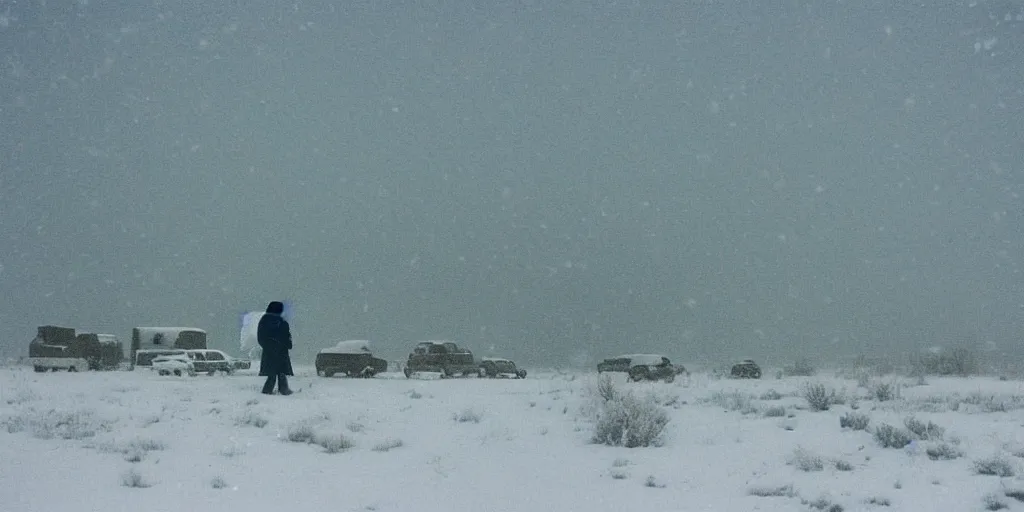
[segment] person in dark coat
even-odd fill
[[[262,349],[259,375],[268,377],[261,392],[265,394],[273,394],[275,382],[281,395],[293,394],[288,385],[287,376],[294,376],[290,359],[289,352],[292,348],[292,341],[288,322],[282,317],[283,309],[283,303],[274,300],[267,307],[266,312],[260,319],[257,329],[257,336],[258,342]]]

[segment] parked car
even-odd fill
[[[251,361],[245,360],[237,359],[219,350],[211,349],[195,349],[186,351],[193,363],[197,373],[206,373],[213,376],[218,371],[230,376],[238,369],[248,369],[251,365]]]
[[[336,374],[344,374],[350,377],[361,377],[368,378],[387,371],[388,364],[386,360],[373,356],[370,347],[370,342],[363,340],[341,341],[334,346],[322,349],[316,356],[315,363],[317,374],[324,377],[332,377]]]
[[[480,377],[497,378],[515,378],[522,379],[526,377],[527,373],[525,369],[518,368],[514,362],[508,359],[500,358],[482,358],[480,365]]]
[[[762,375],[762,372],[759,366],[752,360],[746,359],[734,364],[731,368],[730,374],[732,378],[753,379],[760,379]]]
[[[37,335],[29,344],[29,355],[31,364],[36,372],[56,371],[62,369],[70,372],[92,370],[113,370],[118,368],[124,358],[122,345],[114,335],[87,333],[76,333],[76,329],[57,326],[38,326]]]
[[[470,350],[460,347],[456,343],[449,341],[422,341],[417,344],[409,355],[404,372],[407,378],[418,372],[435,372],[440,373],[442,378],[458,375],[464,376],[473,375],[479,375],[480,371]]]
[[[191,359],[187,355],[163,355],[153,358],[151,363],[152,369],[160,375],[171,375],[180,376],[184,375],[195,376],[196,372],[195,367]]]
[[[667,357],[656,354],[628,354],[606,359],[597,365],[598,372],[623,372],[628,373],[630,379],[634,381],[650,380],[655,381],[673,382],[676,375],[686,372],[682,365],[674,365]]]
[[[144,349],[135,351],[133,363],[133,367],[151,367],[155,358],[162,356],[175,356],[188,358],[188,352],[184,349]]]

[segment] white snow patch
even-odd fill
[[[292,397],[259,395],[260,378],[250,374],[214,378],[203,376],[168,379],[148,371],[33,374],[30,367],[0,367],[0,459],[8,470],[0,484],[0,503],[15,504],[16,510],[81,511],[84,504],[101,503],[110,510],[151,510],[218,509],[257,512],[324,509],[326,503],[342,504],[343,510],[424,511],[450,510],[453,496],[468,504],[486,503],[488,512],[571,511],[605,512],[642,509],[781,512],[811,509],[801,503],[823,497],[847,510],[982,510],[986,494],[1015,490],[1020,479],[975,474],[975,461],[999,457],[1020,470],[1022,408],[989,412],[971,403],[988,397],[1023,397],[1020,380],[930,378],[924,387],[903,378],[900,399],[877,403],[858,388],[856,380],[824,376],[740,381],[700,374],[671,384],[614,382],[619,389],[653,401],[669,418],[660,447],[633,449],[593,445],[595,372],[542,372],[523,380],[462,379],[415,381],[415,399],[408,380],[396,373],[362,381],[317,378],[313,367],[296,366]],[[908,416],[946,428],[946,441],[964,454],[953,460],[929,460],[927,441],[910,450],[880,448],[870,432],[840,429],[839,418],[851,411],[849,404],[811,413],[800,394],[811,381],[848,393],[873,425],[889,424],[901,429]],[[787,463],[798,450],[828,461],[823,471],[803,471]],[[714,396],[745,398],[750,410],[728,410]],[[124,488],[123,474],[133,468],[149,488]],[[289,431],[307,424],[315,441],[288,441]],[[771,418],[754,412],[781,405],[792,418]],[[355,445],[334,454],[323,447],[341,438]],[[469,410],[480,422],[456,422],[453,417]],[[127,455],[110,447],[157,447]],[[758,399],[771,389],[783,398],[769,402]],[[375,445],[399,441],[400,447],[375,452]],[[849,464],[850,472],[832,469],[834,459]],[[299,471],[273,472],[284,461]]]
[[[193,327],[137,327],[141,339],[144,343],[149,342],[157,335],[163,335],[165,339],[172,343],[181,333],[186,331],[195,332],[206,334],[205,330]]]
[[[322,349],[319,353],[340,354],[352,354],[371,353],[370,341],[364,340],[349,340],[338,342],[335,346]]]

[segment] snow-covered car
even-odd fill
[[[762,372],[759,366],[752,360],[746,359],[735,364],[731,367],[730,376],[734,378],[749,379],[760,379],[762,375]]]
[[[195,376],[196,372],[194,364],[187,355],[167,355],[155,357],[152,361],[152,370],[157,372],[160,375],[169,375],[182,376],[184,375]]]
[[[182,349],[144,349],[135,351],[132,368],[140,367],[144,368],[151,367],[153,360],[163,356],[180,357],[188,358],[188,354],[186,350]]]
[[[597,365],[598,372],[626,372],[631,380],[636,381],[650,380],[655,381],[673,382],[676,375],[686,372],[682,365],[674,365],[667,357],[657,354],[628,354],[606,359]]]
[[[195,349],[187,351],[190,358],[193,362],[196,373],[206,373],[213,376],[216,372],[222,372],[228,375],[232,375],[236,369],[248,369],[252,366],[250,361],[235,358],[219,350],[211,349]]]
[[[526,377],[527,373],[525,369],[518,368],[514,362],[508,359],[500,358],[486,357],[481,359],[480,368],[480,377],[497,378],[516,378],[521,379]]]
[[[336,374],[344,374],[350,377],[360,377],[369,378],[387,371],[387,361],[373,356],[370,347],[370,342],[365,340],[349,340],[338,342],[335,346],[322,349],[316,356],[315,363],[317,374],[324,377],[332,377]]]

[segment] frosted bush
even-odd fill
[[[110,430],[109,422],[99,419],[90,411],[59,411],[52,409],[45,411],[28,410],[19,415],[8,418],[3,421],[3,425],[8,433],[27,432],[38,439],[51,439],[56,438],[70,440],[81,440],[94,437],[98,432]]]
[[[926,423],[912,416],[905,419],[904,424],[907,430],[914,434],[918,440],[941,440],[946,430],[930,421]]]
[[[897,384],[892,382],[878,382],[871,386],[870,392],[872,397],[873,398],[878,401],[889,401],[894,400],[899,397],[899,388]]]
[[[1006,459],[1002,457],[997,456],[989,458],[975,461],[974,465],[974,469],[977,474],[1004,477],[1010,477],[1015,476],[1016,472],[1012,464]]]
[[[307,422],[301,422],[290,427],[287,433],[287,438],[289,442],[306,443],[311,443],[315,441],[316,434],[311,424]]]
[[[822,383],[808,384],[804,389],[804,397],[812,411],[826,411],[830,409],[832,405],[839,403],[839,400],[834,389],[828,389]]]
[[[236,424],[240,426],[252,426],[258,428],[263,428],[270,422],[256,411],[248,410],[236,419]]]
[[[864,414],[853,412],[849,412],[840,417],[840,424],[841,428],[849,428],[853,430],[866,430],[870,422],[870,418]]]
[[[801,447],[796,449],[788,462],[802,472],[812,472],[823,471],[825,464],[822,457]]]
[[[122,474],[122,485],[131,488],[146,488],[151,487],[151,484],[147,481],[144,478],[136,469],[132,469]]]
[[[660,437],[669,420],[668,414],[651,399],[639,399],[631,393],[624,394],[616,392],[611,400],[607,400],[602,404],[593,434],[593,442],[613,446],[623,446],[629,448],[655,446],[660,445]]]
[[[955,447],[947,443],[942,443],[937,445],[926,447],[926,453],[930,460],[951,460],[956,459],[962,456],[962,452]]]
[[[393,449],[401,447],[404,445],[403,441],[399,439],[388,439],[375,445],[371,450],[378,452],[387,452]]]
[[[338,453],[349,449],[353,447],[354,443],[343,435],[339,434],[337,435],[323,435],[317,436],[315,442],[323,448],[326,453]]]
[[[884,448],[894,448],[901,449],[910,444],[913,439],[911,432],[884,423],[875,428],[874,435],[875,440]]]
[[[611,376],[606,374],[599,376],[596,391],[598,396],[605,401],[610,401],[616,398],[618,393]]]
[[[458,413],[453,415],[453,420],[459,423],[479,423],[481,420],[481,414],[473,408],[468,408]]]

